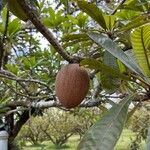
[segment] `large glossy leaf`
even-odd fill
[[[101,83],[102,87],[106,89],[108,91],[106,92],[113,93],[117,88],[118,90],[118,88],[120,84],[120,80],[117,78],[111,76],[111,74],[105,75],[107,74],[101,73]],[[107,51],[104,52],[103,62],[110,67],[114,69],[119,71],[118,65],[117,63],[117,59],[111,54]]]
[[[149,77],[150,77],[150,62],[148,57],[149,57],[148,55],[150,51],[149,44],[150,46],[150,25],[145,25],[147,26],[143,26],[134,30],[131,34],[131,41],[134,52],[134,53],[139,64],[143,70],[145,74]]]
[[[104,17],[103,16],[102,12],[95,4],[86,2],[87,1],[79,1],[77,2],[80,9],[84,11],[83,12],[87,13],[90,17],[96,21],[103,29],[107,29]]]
[[[105,64],[97,60],[91,58],[87,58],[85,59],[80,62],[80,65],[84,65],[91,69],[94,69],[101,72],[102,73],[107,74],[105,75],[110,75],[110,73],[112,77],[121,78],[125,80],[129,80],[131,78],[129,78],[125,75],[119,72],[119,70],[112,68]]]
[[[98,121],[95,125],[93,125],[85,135],[81,141],[78,146],[78,150],[112,150],[114,147],[116,143],[119,138],[123,128],[124,124],[126,120],[128,109],[130,103],[133,98],[133,96],[127,96],[127,97],[118,104],[117,104],[111,108],[109,112],[104,115],[102,119]]]
[[[88,32],[89,37],[93,40],[99,45],[103,47],[103,48],[109,52],[114,56],[117,58],[129,68],[133,71],[138,74],[142,77],[144,78],[145,76],[143,72],[136,62],[130,57],[124,53],[124,51],[120,48],[118,47],[116,43],[111,40],[111,39],[106,36],[105,35],[94,32],[90,32],[89,34]]]

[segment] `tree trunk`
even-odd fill
[[[8,150],[16,150],[17,149],[15,144],[14,141],[19,132],[24,124],[25,124],[30,117],[35,111],[35,109],[33,108],[30,110],[25,110],[22,114],[19,119],[15,124],[10,132],[8,142]]]

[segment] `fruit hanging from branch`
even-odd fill
[[[83,100],[87,94],[89,89],[89,76],[87,72],[84,68],[80,67],[79,64],[69,64],[65,66],[64,66],[58,73],[56,77],[55,87],[56,95],[57,96],[59,100],[62,105],[63,106],[67,108],[73,108],[80,104]]]

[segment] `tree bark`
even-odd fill
[[[32,107],[31,110],[25,110],[22,114],[19,119],[15,124],[13,127],[12,131],[10,133],[8,141],[8,150],[15,150],[15,145],[14,141],[15,139],[22,127],[27,121],[35,111],[34,107],[33,109]]]

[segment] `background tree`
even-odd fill
[[[140,1],[133,0],[91,1],[71,1],[65,0],[61,1],[25,0],[8,0],[2,1],[0,1],[1,10],[0,33],[0,79],[0,98],[1,109],[0,111],[1,119],[4,123],[3,128],[7,129],[9,133],[9,143],[11,145],[21,128],[31,116],[37,114],[37,110],[42,110],[49,107],[62,107],[55,95],[54,88],[55,77],[62,64],[68,63],[79,63],[83,66],[88,68],[91,81],[91,86],[88,95],[78,107],[99,107],[103,110],[109,105],[111,109],[89,130],[79,145],[77,149],[84,149],[85,147],[89,149],[96,148],[104,150],[107,149],[113,149],[120,135],[127,117],[128,109],[131,103],[135,106],[142,103],[141,107],[145,106],[150,97],[150,61],[149,57],[150,45],[150,24],[149,13],[150,5],[148,0]],[[43,38],[47,40],[48,44],[45,44]]]
[[[141,145],[142,140],[145,140],[146,142],[147,138],[148,131],[149,121],[149,109],[148,111],[147,107],[136,107],[136,110],[132,116],[127,122],[126,126],[134,132],[136,136],[135,139],[132,139],[131,148],[132,149],[140,148],[139,147],[140,143]]]
[[[101,112],[100,110],[96,108],[88,109],[82,109],[78,111],[68,112],[54,108],[52,108],[52,109],[44,111],[42,116],[31,117],[28,121],[22,128],[17,137],[18,142],[20,139],[24,143],[23,141],[28,141],[35,145],[39,144],[44,141],[50,141],[58,148],[65,144],[69,138],[73,135],[78,135],[82,137],[82,136],[90,127],[97,119],[98,116],[100,116]]]

